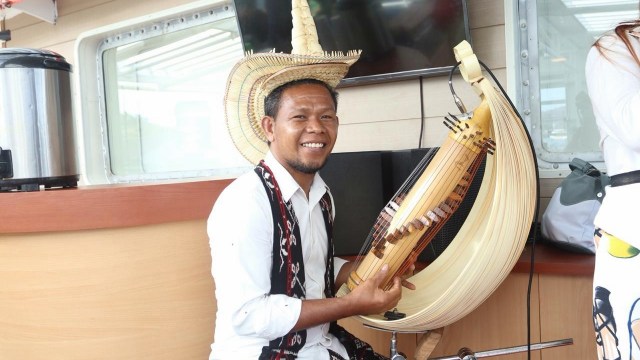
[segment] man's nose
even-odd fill
[[[309,117],[309,119],[307,123],[307,131],[310,132],[322,132],[325,130],[325,126],[318,116],[313,115]]]

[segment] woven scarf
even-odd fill
[[[273,243],[273,263],[271,273],[271,285],[270,294],[282,294],[301,299],[306,299],[305,276],[300,232],[297,219],[291,201],[284,202],[279,186],[273,174],[267,165],[262,161],[253,169],[262,181],[270,202],[274,224]],[[291,360],[296,359],[298,352],[304,347],[306,340],[306,330],[301,330],[270,341],[268,346],[263,347],[259,360]],[[328,239],[328,252],[327,267],[325,273],[325,287],[324,294],[326,298],[335,297],[334,268],[333,225],[332,204],[328,189],[321,199],[320,203]],[[349,354],[349,360],[387,359],[375,353],[369,345],[361,341],[333,321],[330,325],[330,332],[340,340]],[[345,360],[339,355],[328,349],[331,360]]]

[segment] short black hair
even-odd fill
[[[330,86],[326,83],[322,81],[315,79],[308,78],[306,79],[295,80],[284,84],[280,86],[275,89],[265,98],[264,105],[265,115],[275,118],[279,109],[282,94],[285,90],[294,86],[306,84],[315,84],[324,86],[327,89],[331,96],[334,104],[335,109],[337,110],[338,98],[338,94],[335,89]]]

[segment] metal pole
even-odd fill
[[[472,360],[516,353],[528,351],[529,347],[526,345],[522,345],[518,346],[482,351],[475,353],[467,348],[461,348],[457,355],[434,358],[428,360]],[[539,350],[548,348],[573,344],[573,338],[565,339],[532,344],[530,347],[531,350]]]
[[[398,352],[397,345],[397,332],[393,330],[392,334],[390,348],[390,360],[406,360],[406,357],[402,354]]]

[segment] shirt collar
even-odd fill
[[[279,186],[284,201],[288,202],[298,190],[304,198],[304,191],[291,175],[277,159],[273,155],[270,151],[266,155],[264,161],[271,170]],[[319,202],[322,197],[327,191],[327,186],[317,172],[315,173],[310,189],[308,202],[312,204]]]

